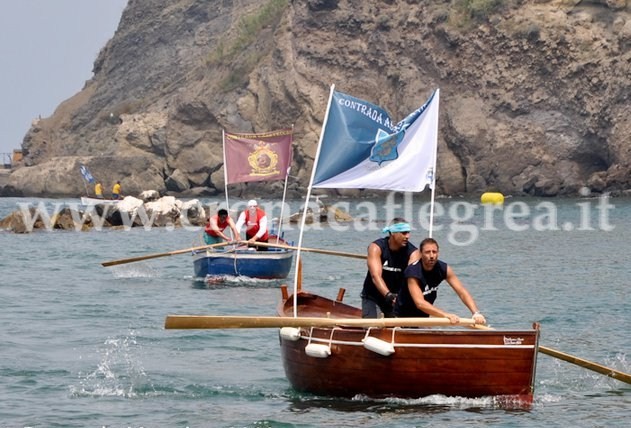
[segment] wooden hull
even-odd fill
[[[363,328],[339,327],[300,329],[299,338],[289,337],[281,330],[280,341],[282,360],[287,378],[295,389],[320,395],[350,397],[360,394],[372,397],[391,397],[414,398],[437,394],[466,397],[500,396],[507,399],[532,402],[539,330],[482,330],[467,328]],[[360,309],[307,293],[298,294],[298,316],[328,316],[334,318],[361,317]],[[366,348],[362,340],[369,336],[378,339],[378,352],[390,348],[395,352],[385,355]],[[279,315],[291,316],[293,312],[292,296],[279,306]],[[316,346],[316,356],[308,355],[308,347]]]
[[[291,268],[294,251],[282,250],[259,251],[249,250],[238,250],[229,252],[209,251],[195,255],[194,263],[194,273],[197,278],[202,278],[220,276],[243,276],[252,278],[267,279],[282,279],[287,277]]]

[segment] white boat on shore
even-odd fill
[[[87,197],[81,197],[81,204],[85,206],[104,205],[116,206],[118,203],[122,201],[122,199],[118,200]]]

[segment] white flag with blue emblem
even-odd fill
[[[84,165],[80,164],[80,171],[85,181],[86,181],[89,183],[93,183],[96,181],[95,180],[89,171]]]
[[[430,97],[426,103],[397,124],[393,124],[388,114],[381,108],[365,101],[336,91],[333,94],[323,135],[312,187],[319,188],[359,188],[398,191],[420,192],[427,186],[434,187],[434,172],[437,148],[439,105],[439,90],[437,89]]]

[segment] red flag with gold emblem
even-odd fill
[[[224,133],[225,168],[227,184],[246,182],[283,180],[287,177],[292,158],[292,147],[293,129],[286,129],[263,133],[249,134]]]

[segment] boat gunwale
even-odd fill
[[[276,259],[280,260],[292,257],[294,250],[286,250],[282,249],[278,251],[257,251],[241,250],[226,252],[204,250],[192,253],[196,260],[200,260],[206,258],[214,258],[218,259],[222,258],[227,259],[234,258],[238,255],[240,259],[267,259],[272,260]]]
[[[438,344],[419,344],[409,343],[387,342],[395,348],[449,348],[472,349],[534,349],[536,345],[535,344],[523,345],[507,345],[485,344]],[[315,337],[311,337],[301,334],[297,340],[306,340],[312,343],[316,342],[319,343],[354,346],[364,346],[364,342],[349,341],[334,339],[330,339]]]

